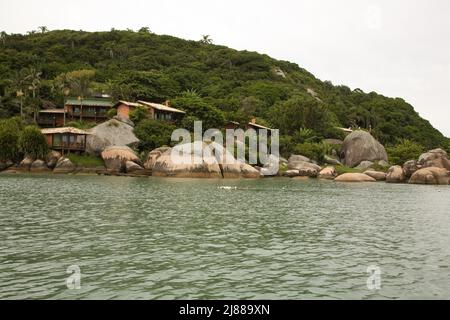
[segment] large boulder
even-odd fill
[[[157,157],[155,162],[152,167],[152,174],[156,176],[188,177],[197,178],[257,178],[261,175],[258,170],[247,164],[236,160],[233,155],[220,145],[216,143],[195,142],[178,146],[167,150]],[[208,147],[211,152],[206,153]],[[179,152],[184,149],[184,154]]]
[[[405,182],[406,178],[405,174],[402,167],[397,165],[389,168],[386,175],[386,182],[391,183],[400,183]]]
[[[294,154],[290,156],[288,160],[288,163],[302,161],[307,162],[311,162],[311,160],[307,157],[300,155],[294,155]]]
[[[108,147],[111,146],[126,146],[133,147],[140,141],[133,132],[134,128],[132,125],[116,119],[111,119],[90,129],[91,134],[87,136],[86,147],[86,151],[91,154],[98,155]]]
[[[329,166],[327,167],[326,167],[319,172],[318,177],[322,179],[334,179],[337,175],[335,168],[333,166]]]
[[[46,162],[44,160],[38,159],[31,164],[30,171],[33,172],[37,173],[42,172],[49,172],[50,170],[47,166]]]
[[[31,166],[34,161],[34,159],[28,156],[26,156],[19,164],[17,168],[19,171],[23,171],[25,172],[30,171]]]
[[[296,161],[289,161],[288,164],[288,169],[291,170],[302,170],[309,169],[317,171],[318,174],[322,168],[318,165],[313,163],[300,160]]]
[[[369,133],[365,131],[360,130],[356,130],[351,133],[346,137],[342,146],[341,153],[341,160],[346,166],[353,167],[357,165],[363,161],[381,161],[379,160],[387,161],[387,154],[385,148]]]
[[[402,167],[405,175],[408,179],[409,178],[411,177],[413,173],[420,169],[421,166],[419,165],[418,164],[416,160],[409,160],[404,163]]]
[[[111,146],[106,148],[101,154],[101,156],[103,159],[106,167],[109,172],[117,173],[126,171],[126,162],[129,161],[133,162],[141,166],[141,162],[139,158],[132,149],[126,146]]]
[[[419,164],[422,168],[429,167],[435,167],[444,168],[448,170],[450,170],[450,161],[446,152],[442,149],[435,149],[427,152],[421,155],[418,160],[418,166]]]
[[[287,177],[294,177],[299,176],[299,170],[288,170],[283,173],[283,175]]]
[[[126,161],[125,165],[126,171],[126,173],[132,173],[141,172],[145,169],[143,167],[136,163],[132,161]]]
[[[61,157],[62,156],[61,153],[57,152],[58,151],[51,150],[46,157],[46,164],[48,168],[54,169],[58,161]]]
[[[341,175],[340,175],[334,179],[334,181],[341,182],[373,182],[377,181],[373,178],[363,173],[345,173]]]
[[[172,149],[169,147],[159,147],[161,148],[157,148],[149,152],[144,163],[144,167],[145,169],[149,169],[151,170],[156,162],[157,159],[165,152]]]
[[[385,181],[386,179],[386,173],[378,171],[372,170],[367,170],[363,173],[373,178],[378,181]]]
[[[271,154],[272,155],[269,155],[267,160],[263,167],[262,169],[261,167],[260,174],[263,176],[274,176],[278,174],[281,161],[279,157],[276,156]]]
[[[71,173],[75,171],[77,167],[67,158],[63,157],[61,157],[58,161],[53,171],[53,173],[58,174]]]
[[[410,179],[409,183],[416,184],[441,184],[445,185],[449,184],[449,179],[450,171],[444,168],[432,167],[429,167],[420,169],[413,173]]]
[[[370,168],[374,165],[374,162],[365,160],[363,161],[361,161],[355,168],[355,169],[362,170],[366,170]]]

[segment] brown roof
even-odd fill
[[[272,129],[258,124],[251,122],[249,122],[248,125],[254,127],[261,129],[272,130]]]
[[[61,114],[65,113],[65,110],[62,108],[55,108],[53,109],[44,109],[39,111],[39,113],[61,113]]]
[[[87,135],[91,134],[91,133],[84,130],[72,127],[61,127],[59,128],[51,128],[41,129],[41,132],[44,134],[50,134],[69,133],[83,135]]]
[[[140,99],[138,102],[142,104],[146,105],[158,110],[170,112],[179,113],[185,113],[187,112],[178,109],[166,106],[166,105],[154,103],[142,101]]]
[[[125,100],[121,100],[118,102],[113,106],[117,106],[121,104],[126,104],[124,105],[135,107],[142,106],[142,104],[134,102],[124,101]]]

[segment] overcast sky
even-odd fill
[[[366,92],[375,91],[387,96],[403,98],[414,106],[421,116],[427,119],[446,136],[450,136],[450,1],[444,0],[307,0],[254,0],[226,0],[221,1],[209,0],[129,0],[123,1],[101,0],[0,0],[0,29],[12,33],[23,33],[44,25],[51,29],[69,29],[93,31],[129,28],[135,30],[147,25],[153,32],[197,40],[204,34],[209,34],[215,43],[238,49],[245,49],[267,54],[275,58],[295,62],[322,80],[330,80],[335,84],[345,84],[352,88],[360,88]]]

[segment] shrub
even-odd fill
[[[318,162],[321,163],[324,161],[324,157],[325,155],[330,153],[331,152],[331,148],[329,144],[323,143],[316,143],[306,142],[301,144],[297,144],[294,149],[294,153],[296,154],[300,154]]]
[[[0,121],[0,161],[6,161],[10,160],[13,161],[18,160],[19,154],[18,142],[20,133],[21,123],[20,119],[16,118],[10,118],[12,119]]]
[[[421,145],[415,142],[410,140],[405,139],[396,145],[392,147],[386,147],[390,162],[397,165],[403,165],[406,161],[416,159],[423,153],[425,148]]]
[[[176,127],[175,126],[163,121],[154,120],[150,119],[143,120],[135,127],[134,132],[137,138],[140,140],[139,147],[140,150],[151,150],[160,147],[164,145],[169,145],[171,141],[171,135],[173,131]]]
[[[35,126],[28,126],[23,129],[24,130],[20,133],[18,143],[20,152],[35,159],[38,158],[44,158],[47,154],[49,150],[45,136],[41,132],[39,128]]]
[[[111,108],[111,109],[107,111],[107,117],[110,119],[117,115],[117,109],[113,108]]]
[[[144,106],[139,106],[130,112],[130,119],[136,124],[137,124],[148,117],[148,109]]]
[[[103,159],[99,157],[93,156],[86,154],[80,155],[71,153],[67,155],[67,157],[73,164],[85,167],[94,167],[103,166],[104,164]]]

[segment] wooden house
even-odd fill
[[[46,136],[47,144],[51,149],[59,151],[63,154],[72,152],[81,153],[86,150],[87,135],[91,134],[84,130],[79,129],[71,127],[61,127],[59,128],[49,128],[41,129],[41,132]]]
[[[46,109],[40,110],[37,116],[37,122],[39,126],[44,127],[60,127],[65,125],[65,115],[66,117],[65,110],[62,108],[55,108],[53,109]]]
[[[169,122],[173,122],[181,118],[185,115],[185,111],[184,111],[171,107],[169,102],[166,102],[166,104],[161,104],[144,101],[140,100],[137,102],[147,107],[149,112],[149,118],[156,120],[164,120]]]
[[[66,114],[66,121],[78,121],[97,122],[101,122],[106,121],[108,117],[107,113],[113,106],[112,100],[107,98],[87,98],[83,99],[79,98],[70,98],[65,101],[64,109]]]

